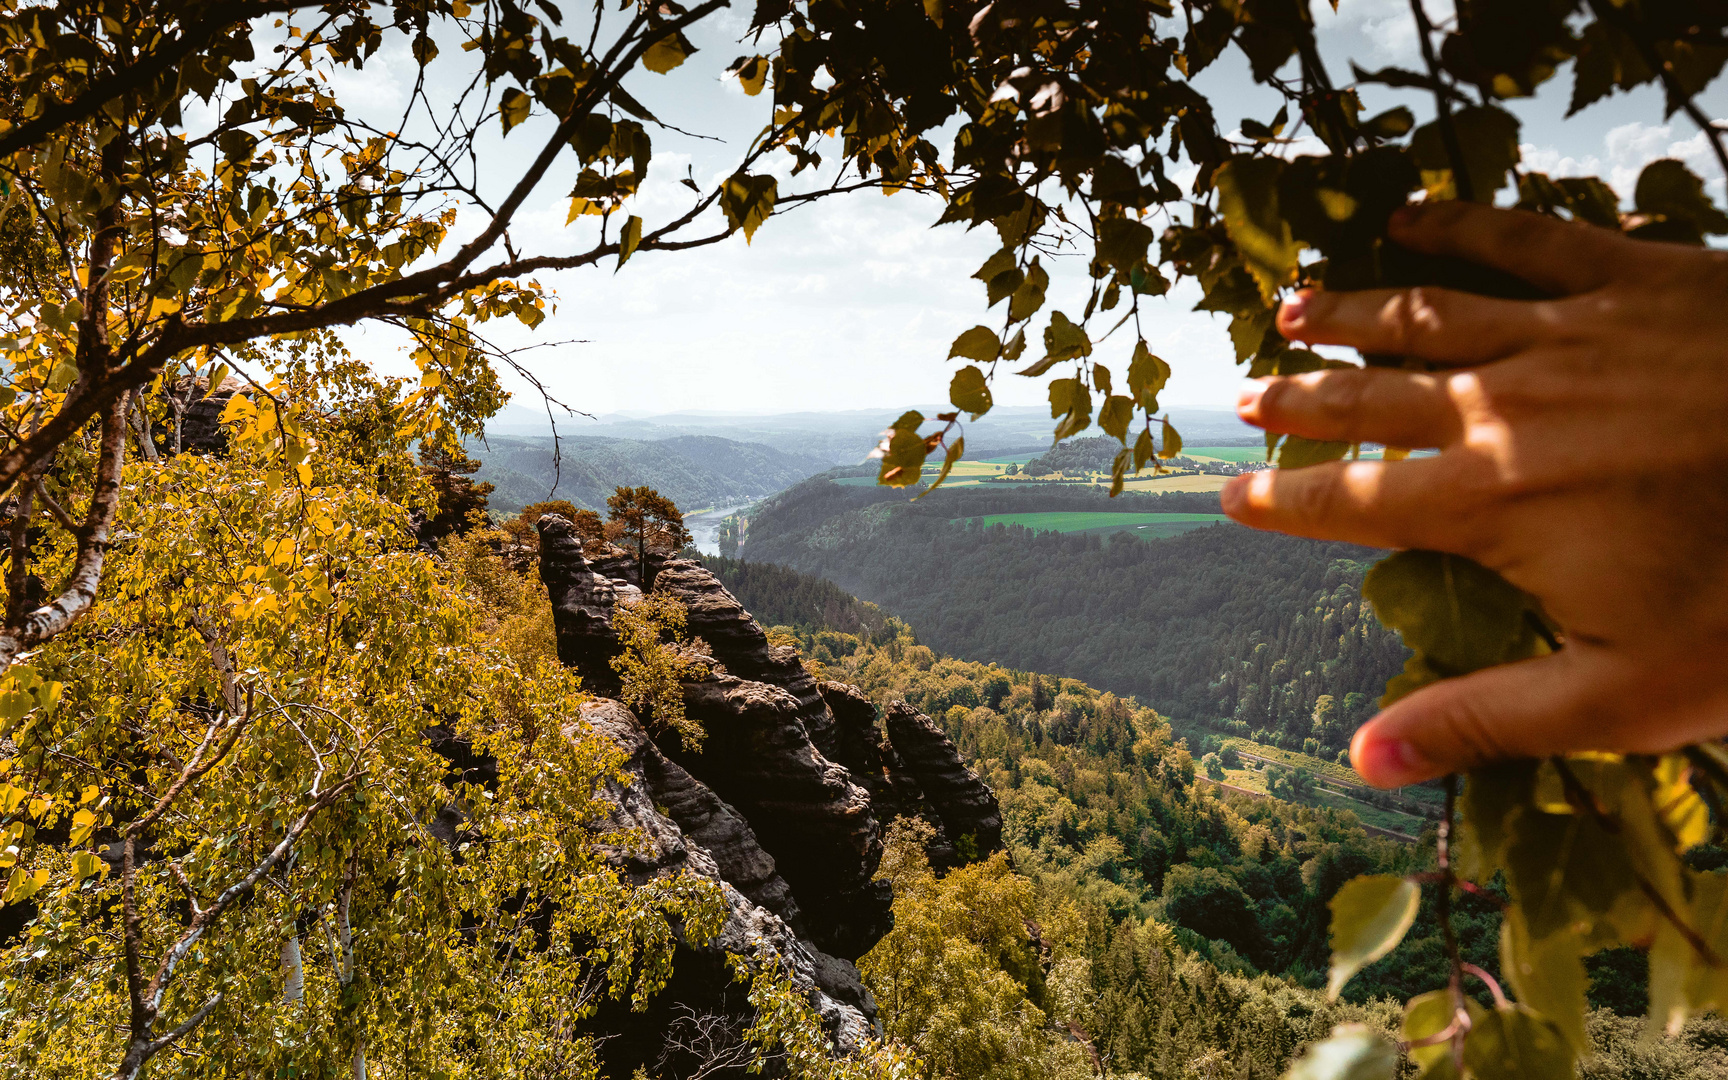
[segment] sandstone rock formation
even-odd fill
[[[708,644],[714,662],[683,684],[685,709],[707,732],[700,754],[673,738],[661,746],[626,707],[609,699],[620,685],[609,663],[620,647],[611,619],[616,605],[640,594],[635,561],[617,556],[588,557],[568,521],[552,514],[540,519],[540,571],[552,604],[560,656],[600,698],[584,707],[580,722],[624,751],[634,782],[613,793],[621,820],[640,824],[650,854],[618,852],[620,869],[639,880],[685,867],[724,886],[733,908],[720,949],[685,949],[684,970],[661,997],[660,1010],[693,1000],[722,1011],[740,1008],[722,951],[742,942],[784,959],[825,1019],[842,1049],[875,1028],[875,1006],[852,963],[893,927],[888,883],[875,880],[886,827],[898,815],[921,815],[938,829],[931,859],[944,866],[1000,848],[1001,821],[993,794],[965,766],[953,744],[932,721],[899,702],[889,707],[887,727],[878,723],[876,706],[852,686],[818,682],[802,665],[795,649],[771,647],[761,627],[703,565],[682,558],[652,555],[647,577],[655,589],[673,594],[688,608],[688,631]],[[620,1017],[630,1027],[651,1021]]]

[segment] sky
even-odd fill
[[[932,226],[941,208],[931,197],[862,192],[819,201],[768,221],[748,244],[740,234],[706,249],[674,253],[642,252],[616,273],[608,266],[549,274],[541,279],[555,294],[555,312],[535,331],[493,323],[487,331],[507,347],[562,341],[521,358],[559,399],[586,413],[646,415],[679,411],[762,413],[880,408],[888,419],[907,407],[943,402],[955,363],[945,360],[951,340],[973,324],[996,321],[972,272],[998,247],[994,231]],[[636,72],[625,86],[662,119],[704,139],[653,129],[655,157],[647,182],[631,207],[650,229],[681,211],[692,194],[677,182],[687,171],[705,186],[729,174],[768,116],[769,94],[751,98],[721,74],[743,47],[750,2],[742,2],[691,35],[700,50],[670,75]],[[1509,106],[1521,118],[1524,167],[1557,175],[1601,175],[1626,194],[1643,164],[1666,155],[1681,158],[1723,198],[1722,179],[1703,137],[1681,115],[1665,122],[1658,91],[1619,94],[1562,123],[1572,75],[1566,70],[1536,99]],[[1189,283],[1142,307],[1148,344],[1174,368],[1164,404],[1192,408],[1232,408],[1240,381],[1222,317],[1191,311],[1199,290]],[[1313,4],[1329,67],[1420,66],[1407,0],[1342,0],[1335,14],[1325,0]],[[527,250],[569,254],[587,247],[592,235],[565,225],[571,176],[558,174],[534,194],[514,234]],[[353,106],[398,110],[414,71],[403,49],[392,42],[360,72],[336,79],[338,96]],[[1269,121],[1277,105],[1231,56],[1199,79],[1223,123],[1246,115]],[[1087,295],[1083,258],[1053,267],[1049,309],[1077,315]],[[393,332],[375,329],[347,334],[354,350],[386,370],[411,370]],[[535,146],[535,120],[487,154],[488,175],[499,185]],[[999,405],[1040,405],[1046,400],[1042,381],[1004,376],[993,387]],[[1368,114],[1405,102],[1426,119],[1432,103],[1385,88],[1363,88]],[[1096,357],[1121,369],[1133,344],[1118,334]],[[1700,102],[1712,116],[1728,115],[1728,94],[1718,84]],[[518,405],[539,409],[538,397],[513,375],[505,380]],[[1438,24],[1449,12],[1432,0],[1428,10]]]

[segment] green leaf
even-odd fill
[[[620,269],[637,249],[641,241],[643,224],[642,219],[638,216],[632,215],[628,219],[620,234],[619,246],[620,250],[617,265]]]
[[[649,46],[642,56],[642,63],[648,70],[660,74],[669,72],[682,64],[687,58],[697,50],[680,31],[673,31],[666,34]]]
[[[1135,415],[1134,402],[1128,397],[1113,394],[1107,398],[1099,413],[1098,423],[1103,430],[1126,445],[1126,432]]]
[[[948,358],[960,357],[985,362],[994,362],[1000,353],[1000,342],[995,332],[986,327],[979,325],[965,331],[954,340]]]
[[[1583,944],[1574,933],[1567,931],[1552,934],[1540,941],[1533,940],[1521,909],[1513,906],[1505,913],[1500,940],[1501,973],[1517,998],[1524,1004],[1540,1013],[1559,1030],[1575,1053],[1584,1057],[1592,1051],[1585,1028],[1586,994],[1589,982],[1582,958]]]
[[[1025,278],[1015,289],[1010,300],[1009,314],[1012,320],[1019,321],[1027,319],[1043,306],[1049,279],[1036,257],[1026,273]]]
[[[874,453],[881,457],[878,480],[879,484],[896,487],[909,487],[921,482],[923,464],[929,452],[929,443],[917,433],[925,418],[920,412],[913,410],[903,414],[895,421],[884,440]]]
[[[1639,175],[1634,196],[1635,205],[1641,213],[1658,216],[1669,222],[1689,226],[1692,233],[1698,234],[1695,243],[1702,243],[1702,235],[1717,235],[1728,233],[1728,217],[1712,203],[1704,191],[1703,181],[1676,159],[1661,159],[1648,164]]]
[[[1406,1004],[1402,1027],[1403,1041],[1411,1044],[1432,1038],[1447,1030],[1453,1024],[1456,1013],[1450,990],[1436,990],[1414,997]],[[1448,1040],[1425,1046],[1411,1046],[1407,1052],[1411,1060],[1420,1067],[1424,1080],[1438,1080],[1455,1077],[1452,1067],[1452,1043]],[[1466,997],[1466,1009],[1473,1018],[1483,1011]]]
[[[528,119],[532,105],[532,98],[526,93],[515,88],[506,88],[501,97],[499,110],[503,131],[507,134],[509,130]]]
[[[1415,124],[1412,112],[1407,107],[1398,106],[1375,116],[1363,124],[1363,131],[1377,138],[1384,139],[1398,138],[1410,132]]]
[[[1168,363],[1151,353],[1145,341],[1140,339],[1136,344],[1128,372],[1128,384],[1130,393],[1138,404],[1149,413],[1157,411],[1157,396],[1166,384],[1171,374]]]
[[[960,458],[964,451],[964,437],[959,437],[948,447],[943,463],[937,476],[923,493],[915,497],[914,501],[922,498],[936,489],[948,476],[953,466]]]
[[[1332,913],[1330,937],[1332,953],[1327,995],[1335,1000],[1344,986],[1361,968],[1387,954],[1399,943],[1414,921],[1420,904],[1420,887],[1408,879],[1389,875],[1369,875],[1355,878],[1342,886],[1329,904]]]
[[[1522,761],[1481,767],[1468,773],[1458,805],[1460,810],[1455,860],[1458,871],[1467,879],[1486,883],[1504,863],[1504,852],[1511,835],[1512,820],[1530,800],[1536,770],[1535,763]]]
[[[1463,167],[1470,179],[1474,201],[1491,203],[1496,192],[1505,185],[1510,170],[1520,161],[1518,120],[1509,113],[1490,106],[1470,106],[1453,114],[1452,121],[1463,158]],[[1423,173],[1424,184],[1444,197],[1457,197],[1455,181],[1448,185],[1445,176],[1453,167],[1437,120],[1416,130],[1410,144],[1411,154]]]
[[[1025,275],[1019,270],[1014,249],[1005,247],[997,251],[971,276],[987,284],[988,307],[993,307],[1003,299],[1013,294],[1025,279]]]
[[[1024,327],[1017,329],[1014,335],[1002,349],[1002,358],[1009,361],[1018,360],[1024,351],[1026,343]]]
[[[1728,969],[1712,966],[1668,920],[1661,921],[1649,952],[1649,1034],[1676,1034],[1689,1017],[1713,1008],[1720,1012],[1728,1007]],[[1728,957],[1728,876],[1718,873],[1693,873],[1688,873],[1692,899],[1685,913],[1686,922],[1707,942],[1718,957]]]
[[[1129,218],[1109,218],[1100,222],[1097,240],[1097,255],[1101,261],[1122,271],[1131,271],[1146,260],[1147,250],[1153,238],[1152,230],[1140,222]]]
[[[1278,180],[1285,163],[1272,157],[1234,158],[1219,167],[1213,178],[1219,196],[1219,208],[1228,232],[1259,288],[1261,297],[1268,306],[1274,303],[1279,289],[1293,282],[1302,245],[1292,237],[1291,225],[1280,215],[1278,200]]]
[[[1091,355],[1092,345],[1083,327],[1075,324],[1060,310],[1052,313],[1049,323],[1044,332],[1044,341],[1046,348],[1046,360],[1053,362],[1077,359]]]
[[[992,405],[992,395],[984,375],[978,367],[969,365],[956,372],[950,383],[950,401],[958,409],[968,412],[973,420],[988,412]]]
[[[1126,447],[1116,454],[1112,464],[1112,483],[1109,496],[1113,498],[1122,491],[1126,474],[1132,466],[1134,451]]]
[[[1142,429],[1133,448],[1133,469],[1137,472],[1149,461],[1154,457],[1155,447],[1149,429]]]
[[[1159,457],[1167,460],[1176,457],[1182,452],[1183,442],[1180,435],[1166,417],[1162,422],[1161,444],[1159,452]]]
[[[1480,1080],[1575,1080],[1573,1056],[1563,1037],[1554,1025],[1521,1005],[1512,1005],[1486,1012],[1478,1018],[1465,1040],[1464,1053],[1466,1067]]]
[[[753,96],[760,94],[765,84],[770,67],[769,61],[763,56],[758,55],[747,58],[741,56],[726,71],[727,76],[737,78],[746,95]]]
[[[729,178],[722,187],[719,202],[731,227],[742,230],[748,244],[759,226],[770,216],[777,197],[777,179],[767,175],[751,175],[740,172]]]
[[[1089,390],[1079,378],[1051,380],[1048,391],[1052,418],[1060,420],[1055,429],[1053,442],[1059,442],[1068,436],[1085,430],[1091,423],[1091,398]]]
[[[1425,551],[1401,551],[1373,566],[1364,579],[1363,592],[1383,624],[1398,631],[1428,672],[1439,678],[1453,677],[1503,663],[1546,654],[1549,650],[1536,630],[1542,618],[1538,602],[1489,569],[1461,556]],[[1394,681],[1382,703],[1386,704],[1421,685]]]
[[[1397,1073],[1397,1051],[1389,1041],[1377,1032],[1362,1024],[1346,1024],[1335,1027],[1328,1038],[1309,1047],[1284,1075],[1284,1080],[1393,1080]]]
[[[1635,868],[1627,857],[1627,840],[1604,828],[1592,814],[1549,814],[1528,806],[1513,818],[1504,858],[1508,890],[1525,915],[1532,937],[1539,940],[1557,933],[1580,932],[1594,949],[1647,935],[1653,908],[1638,884]]]
[[[1248,360],[1260,352],[1268,337],[1268,332],[1274,329],[1275,312],[1268,308],[1259,308],[1233,317],[1228,328],[1238,363]],[[1282,341],[1281,337],[1273,340]]]
[[[1346,455],[1354,444],[1350,443],[1314,440],[1299,436],[1289,436],[1283,444],[1278,459],[1278,468],[1283,469],[1294,469],[1328,462],[1340,459]]]

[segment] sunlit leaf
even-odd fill
[[[956,372],[951,381],[950,390],[950,401],[956,408],[968,412],[974,420],[991,410],[992,396],[983,372],[977,366],[969,365]]]
[[[1284,1080],[1393,1080],[1397,1073],[1397,1051],[1391,1042],[1377,1032],[1361,1024],[1346,1024],[1335,1027],[1329,1037],[1308,1047],[1284,1075]]]
[[[1409,879],[1386,875],[1373,875],[1354,878],[1341,887],[1328,906],[1332,911],[1330,937],[1332,954],[1327,991],[1329,997],[1336,998],[1344,986],[1361,968],[1387,954],[1400,942],[1413,923],[1420,904],[1420,888]]]

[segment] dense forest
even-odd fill
[[[896,881],[896,920],[922,927],[945,920],[953,939],[1012,894],[1011,876],[1031,883],[1018,903],[1039,931],[1047,963],[1027,962],[1025,937],[997,934],[1000,969],[1020,981],[1025,1000],[1062,1020],[1108,1072],[1177,1078],[1227,1064],[1231,1075],[1274,1076],[1299,1044],[1347,1018],[1387,1027],[1398,1017],[1387,996],[1408,997],[1445,978],[1445,956],[1430,895],[1404,945],[1350,982],[1341,1005],[1330,1005],[1320,993],[1327,959],[1327,903],[1343,882],[1360,873],[1417,873],[1432,867],[1433,847],[1372,838],[1351,813],[1234,794],[1197,776],[1193,752],[1154,708],[1076,680],[940,656],[896,617],[877,630],[845,634],[825,621],[836,600],[816,581],[788,569],[710,559],[708,564],[744,598],[769,587],[784,598],[772,636],[798,646],[818,673],[859,686],[880,704],[901,699],[940,721],[1000,800],[1013,869],[981,861],[938,880],[885,863],[883,872]],[[1584,1076],[1705,1077],[1728,1069],[1728,1023],[1695,1020],[1682,1040],[1648,1044],[1639,1039],[1644,974],[1639,953],[1620,949],[1591,960],[1591,1034],[1599,1052]],[[1452,915],[1469,960],[1495,973],[1499,915],[1495,896],[1464,896]],[[895,989],[879,981],[887,958],[874,953],[864,959],[893,1035]],[[998,1065],[961,1075],[1011,1075]],[[878,950],[911,947],[891,935]],[[1705,864],[1723,853],[1706,847],[1697,856]]]
[[[1122,694],[1137,694],[1183,724],[1199,723],[1287,748],[1337,757],[1407,653],[1361,601],[1360,580],[1376,553],[1352,545],[1320,543],[1221,525],[1162,540],[1041,532],[1006,523],[983,528],[973,520],[983,515],[1053,510],[1218,513],[1217,495],[1210,493],[1124,494],[1111,501],[1098,488],[941,490],[918,502],[875,489],[847,488],[817,477],[763,503],[751,517],[747,559],[778,562],[818,574],[906,619],[932,647],[954,655],[1061,673]]]
[[[686,435],[650,441],[565,435],[557,440],[557,459],[552,437],[499,436],[467,440],[466,451],[482,463],[475,479],[495,485],[489,503],[496,510],[509,511],[556,496],[585,509],[601,509],[616,486],[648,485],[690,510],[746,502],[780,490],[831,466],[822,455],[784,451],[769,446],[706,435]]]
[[[1114,461],[1123,448],[1120,442],[1105,435],[1087,438],[1074,438],[1063,441],[1022,466],[1020,471],[1028,476],[1039,477],[1056,473],[1079,475],[1110,472]],[[1231,476],[1245,470],[1242,464],[1210,461],[1202,462],[1190,457],[1178,455],[1167,462],[1169,466]]]

